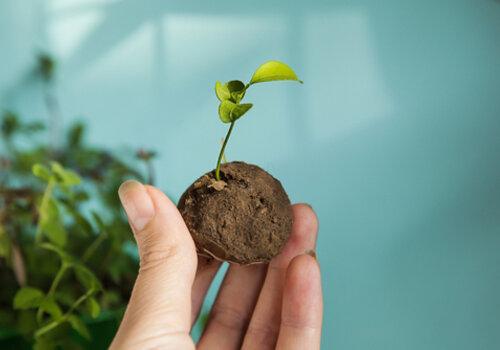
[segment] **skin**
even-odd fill
[[[291,236],[283,251],[268,264],[245,266],[231,265],[226,274],[199,343],[195,345],[189,333],[194,323],[211,282],[220,267],[220,263],[197,256],[194,244],[183,220],[175,205],[158,189],[128,180],[119,188],[119,195],[138,245],[140,260],[140,268],[125,315],[110,348],[117,349],[320,349],[320,342],[323,306],[319,265],[313,252],[316,244],[318,221],[310,206],[303,204],[293,205],[294,222]]]

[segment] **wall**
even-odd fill
[[[0,104],[37,118],[46,118],[38,88],[25,82],[36,50],[49,50],[59,59],[58,90],[66,123],[81,117],[90,123],[90,140],[127,152],[140,145],[157,150],[160,156],[156,163],[160,186],[176,199],[194,178],[213,167],[225,128],[217,119],[214,80],[247,79],[258,64],[270,58],[283,60],[293,66],[306,84],[273,84],[257,87],[247,95],[256,107],[238,123],[227,151],[227,157],[257,163],[282,180],[293,201],[311,202],[321,219],[319,254],[324,278],[325,320],[323,343],[325,349],[492,349],[500,347],[500,2],[495,0],[386,1],[224,1],[212,2],[108,0],[0,1]]]

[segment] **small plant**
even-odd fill
[[[222,164],[225,149],[234,127],[236,121],[252,108],[252,103],[241,103],[248,89],[255,84],[274,81],[287,80],[302,82],[288,65],[277,61],[270,61],[261,65],[255,72],[247,84],[237,80],[232,80],[225,83],[215,82],[215,93],[220,102],[218,110],[220,120],[230,125],[221,147],[217,160],[215,170],[207,173],[194,182],[182,195],[178,206],[200,254],[208,257],[240,264],[267,262],[281,251],[289,236],[292,222],[290,201],[280,182],[258,166],[236,161]]]
[[[266,82],[288,80],[302,82],[291,68],[284,63],[277,61],[268,61],[260,66],[254,73],[248,84],[244,84],[241,80],[233,80],[223,83],[217,81],[215,85],[215,93],[220,102],[218,112],[220,120],[224,123],[230,123],[228,131],[224,139],[217,161],[215,173],[215,177],[217,181],[221,181],[220,174],[220,166],[224,156],[224,151],[233,129],[235,122],[250,110],[254,104],[250,103],[241,103],[247,90],[254,84]]]

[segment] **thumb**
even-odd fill
[[[119,197],[126,212],[138,246],[140,261],[140,268],[125,315],[111,347],[120,349],[135,348],[171,347],[176,349],[193,348],[193,344],[189,334],[190,328],[191,290],[197,263],[197,258],[194,244],[181,216],[176,207],[162,192],[151,186],[145,186],[136,181],[126,181],[119,189]]]

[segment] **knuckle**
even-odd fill
[[[274,349],[276,344],[279,332],[279,329],[270,325],[266,325],[262,324],[263,325],[251,325],[249,326],[245,337],[251,339],[251,342],[259,345],[261,349]]]
[[[211,313],[211,321],[217,325],[223,328],[243,333],[247,327],[250,320],[249,316],[238,310],[233,307],[226,305],[220,304],[214,306]]]
[[[160,247],[156,248],[150,247],[144,247],[140,254],[140,271],[148,270],[166,264],[169,260],[170,262],[175,255],[176,257],[177,251],[176,247],[170,246],[166,247]]]

